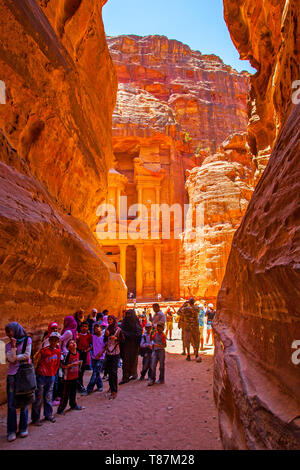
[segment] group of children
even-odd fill
[[[58,333],[58,325],[55,321],[50,323],[43,339],[41,348],[32,358],[32,343],[31,338],[27,336],[22,326],[15,322],[8,324],[5,329],[6,333],[10,340],[6,347],[6,357],[9,364],[7,383],[8,407],[7,426],[8,442],[15,440],[17,435],[17,420],[15,400],[15,391],[16,375],[21,362],[34,363],[36,382],[35,398],[32,403],[31,418],[33,425],[42,426],[41,411],[43,405],[45,420],[54,423],[56,419],[53,412],[53,406],[58,404],[57,415],[64,415],[68,402],[72,410],[80,410],[84,409],[76,402],[76,393],[80,391],[83,396],[92,393],[95,387],[97,391],[102,392],[103,388],[101,372],[108,376],[110,399],[116,398],[118,387],[118,376],[117,372],[120,365],[120,346],[125,339],[117,319],[106,311],[104,315],[98,315],[95,309],[85,322],[83,311],[76,312],[74,316],[65,317],[62,332]],[[143,360],[141,380],[148,374],[149,386],[155,384],[155,373],[158,362],[160,362],[160,372],[159,383],[164,383],[164,371],[166,340],[164,333],[164,323],[155,325],[151,324],[144,325],[140,349]],[[25,438],[28,434],[28,417],[29,405],[20,408],[19,436]],[[87,368],[92,368],[92,373],[86,389],[83,383],[84,373]],[[22,348],[26,339],[26,349]]]

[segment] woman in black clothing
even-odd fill
[[[128,310],[122,323],[121,328],[125,336],[125,340],[121,348],[121,355],[123,362],[123,376],[120,385],[124,384],[129,382],[129,380],[134,380],[138,377],[137,373],[138,357],[139,348],[141,340],[142,332],[142,327],[137,316],[136,315],[135,310]]]

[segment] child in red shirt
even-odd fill
[[[77,385],[77,390],[86,396],[87,392],[83,384],[83,378],[85,370],[85,367],[87,363],[87,359],[89,351],[91,351],[92,347],[92,335],[89,331],[89,327],[88,322],[83,322],[80,326],[80,331],[77,336],[77,349],[79,353],[79,358],[82,362],[79,372],[78,380]]]
[[[64,415],[64,409],[66,408],[68,401],[72,410],[82,410],[83,408],[76,403],[76,398],[77,382],[79,374],[79,370],[82,363],[79,359],[79,354],[77,351],[76,343],[72,338],[67,344],[68,353],[62,365],[64,372],[63,390],[62,397],[60,404],[57,411],[57,414]]]
[[[54,423],[55,419],[53,415],[53,411],[52,400],[55,377],[60,364],[60,357],[61,353],[58,346],[60,335],[56,332],[52,332],[49,337],[49,346],[46,347],[40,350],[38,354],[38,361],[36,369],[36,373],[37,389],[35,395],[35,400],[32,406],[32,412],[31,416],[33,424],[37,426],[41,426],[40,416],[42,401],[44,405],[44,415],[46,420]]]

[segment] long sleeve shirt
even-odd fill
[[[149,348],[149,346],[152,346],[151,338],[151,334],[146,334],[146,333],[142,335],[142,337],[140,345],[143,348]]]
[[[17,345],[16,348],[12,348],[10,343],[6,344],[5,350],[6,352],[6,358],[9,364],[8,375],[14,375],[17,373],[19,366],[20,361],[25,361],[30,362],[31,352],[32,346],[32,342],[31,338],[28,337],[26,348],[24,353],[22,355],[23,343],[23,342]]]

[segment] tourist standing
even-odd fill
[[[101,373],[103,366],[105,356],[105,352],[106,346],[104,342],[104,331],[103,333],[100,324],[95,323],[93,328],[92,347],[92,368],[93,372],[89,383],[87,387],[87,392],[88,394],[92,393],[95,385],[97,386],[97,391],[102,392],[103,390],[103,385],[101,377]]]
[[[197,362],[201,362],[202,360],[198,355],[200,343],[199,321],[198,318],[200,309],[197,305],[196,307],[194,298],[192,298],[187,302],[180,308],[178,313],[180,314],[182,325],[184,340],[184,346],[187,351],[187,361],[191,361],[190,352],[190,348],[191,344],[193,345],[195,357]]]
[[[167,339],[164,333],[163,334],[164,328],[164,323],[158,323],[157,328],[151,338],[152,342],[153,348],[151,363],[151,372],[150,381],[147,386],[154,386],[156,378],[156,369],[159,361],[160,367],[160,373],[158,382],[156,382],[158,384],[165,384],[165,350],[167,343]]]
[[[118,389],[118,378],[117,374],[118,370],[118,363],[120,356],[120,343],[122,343],[124,339],[123,334],[121,328],[117,324],[117,320],[114,316],[110,315],[108,318],[108,326],[105,332],[104,339],[105,344],[106,342],[106,365],[109,378],[110,392],[110,399],[115,399],[117,395]]]
[[[207,321],[207,334],[206,343],[208,346],[209,342],[211,336],[212,338],[212,346],[214,346],[214,340],[212,328],[212,323],[215,317],[216,313],[215,309],[214,311],[214,306],[211,302],[208,306],[206,313]]]
[[[121,329],[123,333],[125,338],[124,342],[121,347],[122,366],[123,374],[122,380],[120,383],[120,385],[127,383],[131,380],[136,380],[138,377],[137,371],[139,347],[140,345],[142,333],[142,327],[138,318],[136,315],[134,310],[128,310],[122,323],[121,324]]]
[[[79,359],[79,354],[77,351],[76,340],[70,339],[66,346],[68,352],[63,362],[62,367],[64,371],[63,389],[61,401],[56,414],[63,415],[66,413],[64,411],[69,401],[70,406],[72,410],[81,410],[84,408],[77,404],[76,399],[77,384],[79,373],[79,369],[82,363]]]
[[[89,331],[88,321],[81,323],[80,328],[80,332],[78,333],[76,342],[77,344],[77,350],[79,354],[79,358],[82,363],[80,368],[78,380],[78,391],[85,395],[88,394],[83,384],[83,380],[85,369],[87,364],[87,360],[89,351],[91,351],[92,347],[92,342],[93,340],[92,335]]]
[[[32,423],[37,426],[41,426],[40,415],[42,403],[43,402],[45,420],[55,423],[55,419],[53,415],[53,390],[55,379],[60,363],[60,357],[61,353],[59,347],[58,347],[60,336],[58,332],[52,332],[49,337],[49,345],[40,350],[38,354],[36,370],[36,376],[37,386],[34,403],[32,405],[32,411],[31,415]]]
[[[79,310],[75,312],[74,317],[75,320],[77,324],[77,332],[81,331],[80,330],[80,327],[81,325],[84,321],[84,311],[83,309],[79,309]]]
[[[147,323],[145,327],[145,332],[142,336],[141,340],[140,347],[141,354],[143,358],[142,369],[140,378],[141,382],[145,377],[148,371],[148,379],[151,380],[151,368],[152,348],[152,344],[151,335],[152,325],[151,323]]]
[[[97,309],[94,308],[90,314],[89,313],[87,321],[88,323],[88,328],[91,334],[93,333],[93,326],[97,321],[97,313],[98,315]]]
[[[21,361],[30,363],[32,344],[32,340],[27,336],[25,331],[19,323],[15,322],[10,322],[5,328],[6,335],[10,338],[10,342],[5,346],[6,358],[9,364],[7,379],[7,404],[8,408],[7,421],[7,438],[10,443],[16,439],[17,429],[17,414],[15,406],[15,394],[16,376]],[[20,408],[19,432],[21,437],[24,438],[28,436],[28,411],[29,405]]]
[[[166,320],[166,318],[163,312],[162,312],[158,303],[154,303],[152,307],[154,312],[154,316],[152,318],[152,324],[155,329],[159,323],[164,324],[164,328],[165,328]]]
[[[167,326],[166,333],[166,337],[168,337],[168,332],[169,334],[169,340],[172,341],[173,323],[173,312],[172,312],[170,307],[168,307],[166,313],[166,318]],[[174,312],[175,314],[175,310],[174,307],[172,307]]]
[[[76,341],[77,335],[77,323],[74,317],[72,316],[65,316],[64,321],[63,330],[61,331],[60,344],[60,348],[63,355],[65,356],[68,354],[67,343],[72,339]]]
[[[204,348],[204,320],[206,313],[204,309],[204,305],[200,303],[199,307],[200,309],[198,318],[199,324],[200,342],[200,347],[202,351]]]

